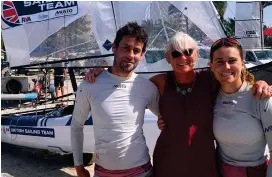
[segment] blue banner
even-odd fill
[[[78,5],[77,1],[3,1],[2,6],[2,12],[1,17],[4,22],[10,27],[15,27],[23,24],[43,21],[46,20],[62,17],[64,16],[75,15],[78,13]]]
[[[23,127],[15,126],[10,126],[10,133],[12,134],[16,134],[30,136],[35,136],[46,137],[55,138],[55,136],[54,129],[52,128],[41,128],[27,127],[21,126]]]

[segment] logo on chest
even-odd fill
[[[237,104],[237,101],[236,100],[233,100],[229,101],[222,101],[222,104],[225,105],[233,105]]]
[[[114,85],[113,84],[113,88],[117,88],[115,89],[120,88],[126,88],[126,86],[127,85],[123,84],[116,85],[118,84]]]

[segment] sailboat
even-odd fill
[[[212,2],[206,1],[199,2],[159,1],[123,2],[113,1],[94,2],[78,1],[3,1],[2,6],[2,32],[8,58],[11,68],[42,68],[47,69],[55,67],[66,67],[72,70],[76,68],[83,69],[89,67],[107,67],[112,65],[113,57],[111,50],[111,46],[118,28],[130,21],[135,21],[144,26],[148,33],[149,39],[146,55],[135,71],[142,74],[155,72],[157,73],[171,70],[164,57],[163,52],[167,41],[178,31],[182,31],[191,35],[199,44],[200,48],[205,52],[208,47],[201,43],[205,39],[215,40],[225,36],[224,32],[218,19],[218,15]],[[72,118],[73,105],[65,107],[60,105],[52,109],[22,113],[2,115],[1,122],[1,141],[6,143],[48,150],[62,154],[71,153],[70,138],[70,125]],[[146,109],[143,128],[149,150],[152,154],[159,132],[157,125],[157,119],[150,111]],[[90,113],[84,127],[85,136],[83,149],[84,153],[94,153],[94,146],[92,117]],[[72,79],[74,91],[76,91],[77,83]],[[200,59],[208,61],[207,56],[202,55]],[[65,53],[65,58],[61,57],[61,53]]]
[[[245,2],[236,2],[235,28],[235,36],[243,47],[244,49],[244,56],[246,63],[247,69],[255,66],[264,64],[272,62],[272,49],[265,49],[264,46],[263,22],[263,11],[262,2],[255,1],[253,2],[243,1]]]

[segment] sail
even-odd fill
[[[235,36],[239,41],[243,47],[244,48],[252,49],[253,48],[260,48],[261,46],[261,39],[262,33],[261,28],[261,24],[260,19],[261,21],[260,12],[260,2],[236,2],[235,26]]]
[[[195,67],[206,67],[209,60],[209,46],[215,40],[225,36],[218,19],[218,15],[212,3],[208,1],[203,2],[153,1],[93,1],[91,2],[75,1],[5,1],[2,4],[2,31],[8,56],[7,56],[11,66],[18,66],[26,64],[48,61],[60,60],[64,58],[69,60],[73,58],[96,55],[111,54],[111,47],[117,30],[130,21],[135,21],[142,25],[148,33],[149,39],[145,55],[136,69],[137,72],[154,72],[171,70],[170,66],[166,61],[164,57],[164,51],[167,41],[178,31],[182,31],[189,34],[198,42],[200,58]],[[75,62],[69,62],[68,66],[89,66],[112,65],[113,57],[102,58]]]
[[[190,1],[144,1],[136,2],[138,1],[129,2],[121,1],[123,2],[114,1],[113,4],[117,26],[120,27],[131,21],[135,21],[144,26],[147,31],[149,37],[147,51],[144,58],[135,70],[139,72],[146,72],[167,71],[172,69],[164,57],[164,50],[169,39],[178,31],[182,31],[189,34],[191,36],[198,42],[200,58],[196,64],[196,67],[207,67],[207,63],[209,62],[209,54],[210,44],[214,41],[225,36],[224,32],[219,22],[217,12],[211,1],[202,2]]]
[[[106,45],[108,41],[112,42],[116,29],[113,18],[111,6],[109,11],[105,14],[109,20],[105,23],[99,23],[100,27],[95,25],[103,18],[103,8],[99,7],[99,3],[76,1],[2,1],[2,33],[6,48],[8,61],[10,62],[10,66],[19,66],[27,64],[58,60],[66,58],[71,58],[82,57],[88,55],[99,55],[112,53]],[[73,62],[72,66],[84,65],[86,63],[79,63]],[[96,65],[98,63],[91,63],[92,65]],[[103,64],[103,62],[99,62],[98,64]],[[99,35],[99,33],[103,33],[103,35]]]

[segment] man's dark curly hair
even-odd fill
[[[146,32],[143,27],[139,25],[135,22],[130,22],[128,23],[117,31],[116,37],[114,41],[114,42],[117,48],[124,35],[125,36],[129,36],[136,37],[136,41],[139,42],[143,42],[144,45],[143,46],[142,52],[144,53],[146,49],[146,47],[148,40],[148,36]]]

